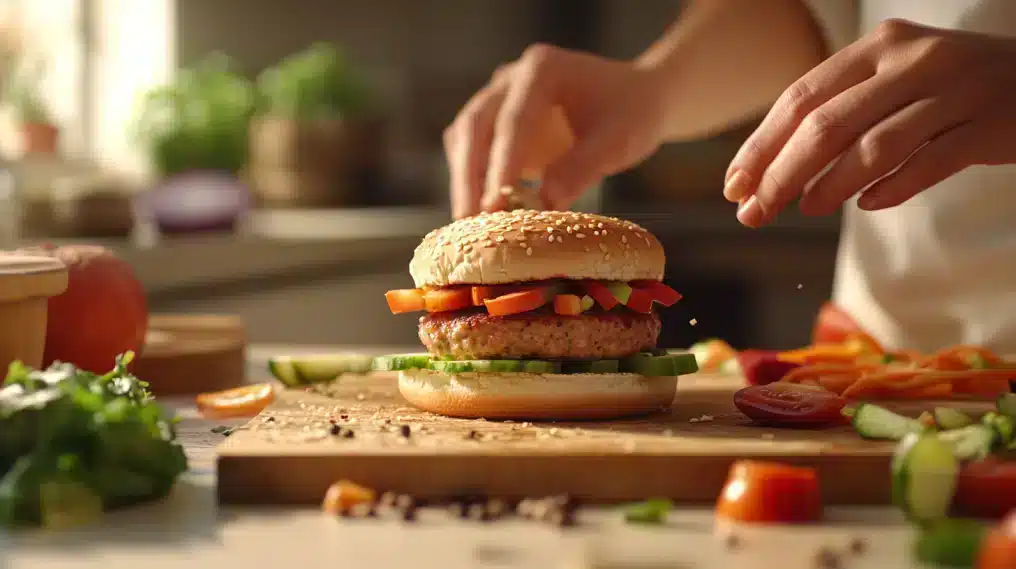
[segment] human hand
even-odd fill
[[[587,189],[605,177],[623,170],[648,157],[660,145],[664,97],[655,73],[634,64],[544,45],[529,47],[521,58],[495,72],[490,82],[467,103],[444,133],[445,149],[451,175],[451,188],[454,216],[459,218],[485,211],[503,209],[506,205],[502,188],[517,185],[538,154],[548,143],[544,139],[557,109],[562,113],[575,140],[542,171],[541,196],[544,206],[550,209],[566,209]]]
[[[769,222],[796,197],[801,196],[800,207],[804,214],[829,214],[859,191],[858,206],[871,211],[895,206],[969,166],[1016,163],[1016,40],[973,33],[942,30],[889,19],[865,37],[830,57],[788,88],[734,158],[727,171],[724,197],[740,204],[737,215],[742,224],[755,228]],[[815,178],[839,156],[839,160],[820,178]]]

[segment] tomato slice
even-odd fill
[[[444,312],[464,309],[472,305],[471,287],[455,287],[436,289],[428,291],[424,294],[424,299],[425,307],[428,312]]]
[[[644,289],[633,288],[626,304],[628,308],[634,311],[647,314],[652,312],[653,298]]]
[[[652,300],[668,307],[681,300],[683,296],[675,290],[662,282],[650,280],[638,280],[631,283],[633,287],[644,291],[650,296]]]
[[[745,387],[734,394],[734,404],[744,414],[754,421],[762,423],[791,426],[816,426],[842,424],[844,420],[842,410],[846,405],[846,400],[831,391],[789,383],[776,383]]]
[[[976,563],[976,569],[1013,569],[1016,565],[1016,511],[1012,511],[1000,525],[992,529],[985,537],[981,544]]]
[[[802,366],[796,363],[782,360],[778,352],[762,350],[743,350],[736,355],[741,371],[749,385],[765,385],[777,382],[785,375],[794,369]]]
[[[818,476],[814,469],[792,466],[773,462],[743,460],[733,463],[726,484],[717,502],[716,516],[730,521],[753,523],[803,523],[819,521],[822,516],[822,504]]]
[[[620,304],[618,300],[604,284],[596,281],[588,281],[583,284],[587,294],[593,298],[604,310],[609,310]]]
[[[421,311],[425,310],[424,295],[424,291],[420,289],[398,289],[386,292],[385,296],[390,309],[393,314]]]
[[[541,287],[534,289],[512,293],[484,301],[488,313],[494,316],[503,316],[521,313],[537,309],[549,302],[551,296],[549,287]]]
[[[275,399],[275,392],[271,383],[263,383],[234,388],[217,392],[199,394],[196,398],[196,403],[199,413],[208,418],[223,418],[253,416],[258,414],[270,404]]]
[[[579,296],[570,294],[559,294],[554,297],[553,303],[555,313],[560,315],[573,316],[581,315],[583,311],[581,299]]]
[[[964,464],[959,474],[952,507],[959,515],[990,519],[999,519],[1016,509],[1016,461],[990,457],[984,460],[969,462]]]

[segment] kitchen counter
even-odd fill
[[[515,519],[483,524],[454,519],[441,510],[424,510],[415,524],[381,519],[357,520],[328,517],[313,509],[247,508],[218,508],[215,503],[214,447],[222,438],[210,429],[220,423],[201,420],[186,400],[165,401],[181,412],[180,434],[193,466],[168,500],[109,514],[93,528],[57,534],[26,533],[16,536],[0,535],[0,567],[33,567],[217,567],[232,564],[244,567],[306,566],[391,568],[400,567],[453,569],[479,567],[562,569],[599,568],[653,568],[802,569],[821,568],[814,558],[822,547],[845,549],[852,540],[864,540],[866,552],[843,558],[843,566],[853,569],[917,568],[909,552],[914,533],[895,510],[884,508],[831,509],[824,524],[812,527],[777,527],[733,530],[718,527],[708,509],[676,509],[664,526],[644,527],[625,525],[616,509],[580,509],[577,528],[560,529]],[[271,354],[313,352],[328,348],[281,346],[255,346],[250,350],[251,372],[262,373],[264,359]],[[730,546],[726,536],[733,531],[738,537],[736,547]],[[263,375],[251,375],[252,380],[264,379]]]

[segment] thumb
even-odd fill
[[[608,129],[601,129],[582,138],[560,158],[549,166],[544,174],[541,192],[544,203],[553,210],[566,210],[586,191],[622,167],[623,155],[623,142]]]

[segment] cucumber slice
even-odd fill
[[[311,356],[291,358],[291,363],[297,376],[303,384],[321,383],[331,381],[343,374],[350,373],[362,374],[372,371],[372,363],[374,358],[370,356],[347,354],[324,354]]]
[[[954,456],[960,461],[982,459],[988,456],[998,439],[997,433],[990,427],[980,424],[976,424],[961,428],[937,433],[937,437],[951,448]]]
[[[373,369],[379,371],[400,371],[414,369],[425,369],[431,361],[432,357],[429,353],[412,353],[410,354],[399,354],[380,356],[374,358],[373,363]]]
[[[920,562],[937,566],[961,568],[973,567],[976,563],[983,539],[986,534],[986,526],[978,521],[967,519],[944,519],[922,529],[915,544],[915,554]]]
[[[561,373],[568,374],[579,374],[618,373],[621,363],[617,360],[594,360],[592,361],[565,361],[561,362]]]
[[[642,353],[626,358],[620,362],[620,371],[648,376],[666,377],[690,374],[698,371],[698,366],[694,355],[689,352],[675,352],[657,356],[650,353]]]
[[[960,467],[959,461],[948,444],[935,435],[928,433],[916,433],[912,432],[905,435],[895,451],[892,461],[892,494],[894,504],[901,508],[909,519],[919,522],[928,522],[946,518],[953,499]]]
[[[996,400],[996,405],[998,412],[1011,418],[1016,419],[1016,393],[1004,393]]]
[[[958,429],[974,424],[974,419],[962,412],[951,408],[943,407],[936,407],[933,411],[935,422],[941,429],[945,430]]]
[[[428,368],[433,370],[451,374],[472,372],[479,373],[516,373],[520,372],[537,373],[556,373],[560,370],[560,366],[554,362],[534,360],[434,360],[429,363]]]
[[[268,369],[272,376],[288,387],[297,387],[302,385],[302,381],[297,374],[291,358],[287,356],[280,356],[269,359],[268,364]]]
[[[862,403],[856,408],[852,422],[855,429],[862,438],[880,440],[901,440],[907,435],[913,433],[922,433],[926,428],[918,421],[898,414],[876,405]]]

